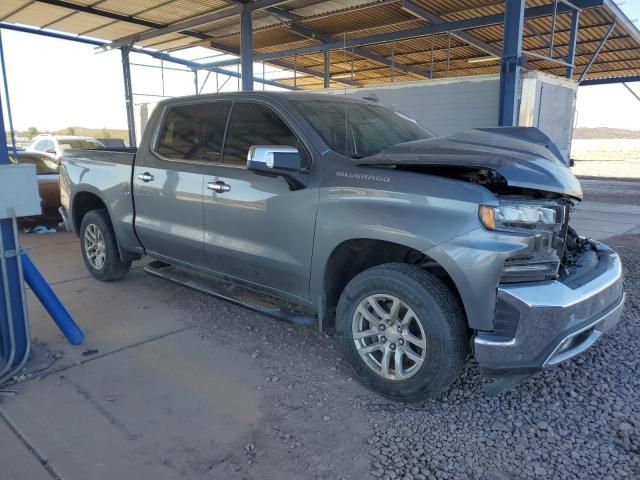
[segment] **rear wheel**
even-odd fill
[[[106,209],[89,211],[83,218],[80,230],[81,248],[83,259],[87,268],[94,277],[102,281],[111,281],[123,278],[130,269],[131,261],[123,262],[120,257],[114,232]]]
[[[367,386],[387,397],[408,401],[415,401],[433,396],[441,391],[457,378],[464,363],[467,347],[467,332],[464,315],[457,299],[447,286],[434,276],[414,266],[403,264],[386,264],[366,270],[355,277],[344,290],[339,301],[336,318],[336,329],[348,358],[359,380]]]

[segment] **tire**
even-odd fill
[[[80,238],[82,257],[89,272],[97,279],[106,282],[122,279],[130,269],[131,261],[123,262],[120,256],[115,236],[109,216],[106,209],[91,210],[83,217],[80,229]]]
[[[344,351],[359,381],[369,388],[391,399],[412,402],[432,397],[444,390],[458,377],[464,364],[468,348],[468,336],[465,316],[458,300],[448,287],[436,277],[414,266],[403,264],[384,264],[364,271],[352,279],[341,294],[336,312],[336,331]],[[390,318],[374,313],[374,302],[387,317],[397,305],[396,315]],[[386,372],[383,366],[387,350],[389,351]]]

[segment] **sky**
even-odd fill
[[[2,35],[14,128],[22,131],[33,125],[42,131],[61,129],[68,126],[81,126],[91,128],[126,128],[126,120],[120,51],[97,53],[93,46],[13,31],[3,30]],[[576,109],[577,126],[640,129],[640,103],[621,85],[579,87]],[[146,68],[133,65],[132,70],[132,84],[136,102],[155,101],[165,96],[194,94],[193,72],[164,70],[164,93],[162,87],[162,71],[158,68]],[[630,19],[634,20],[640,17],[640,0],[617,2]],[[159,62],[147,56],[132,54],[131,62],[160,66]],[[210,50],[199,49],[185,54],[192,58],[213,54]],[[236,90],[238,81],[231,77],[222,90]],[[212,74],[203,92],[215,91],[215,78]],[[640,82],[627,84],[640,96]],[[201,86],[206,74],[201,71],[199,78]],[[256,65],[254,73],[261,74],[261,66]],[[276,77],[278,73],[272,70],[266,76]],[[1,101],[6,105],[4,94]],[[221,75],[219,83],[225,82]]]

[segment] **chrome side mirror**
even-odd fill
[[[294,147],[290,146],[262,145],[255,145],[250,147],[247,159],[247,168],[255,170],[265,171],[278,170],[300,170],[302,167],[302,161],[298,149]]]

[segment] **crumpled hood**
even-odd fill
[[[477,129],[461,132],[452,136],[413,141],[391,146],[376,154],[356,160],[360,165],[435,165],[469,167],[483,167],[491,169],[502,175],[510,186],[553,192],[563,194],[582,199],[582,192],[580,184],[569,168],[566,161],[551,140],[538,129],[531,127],[501,127],[497,128]]]

